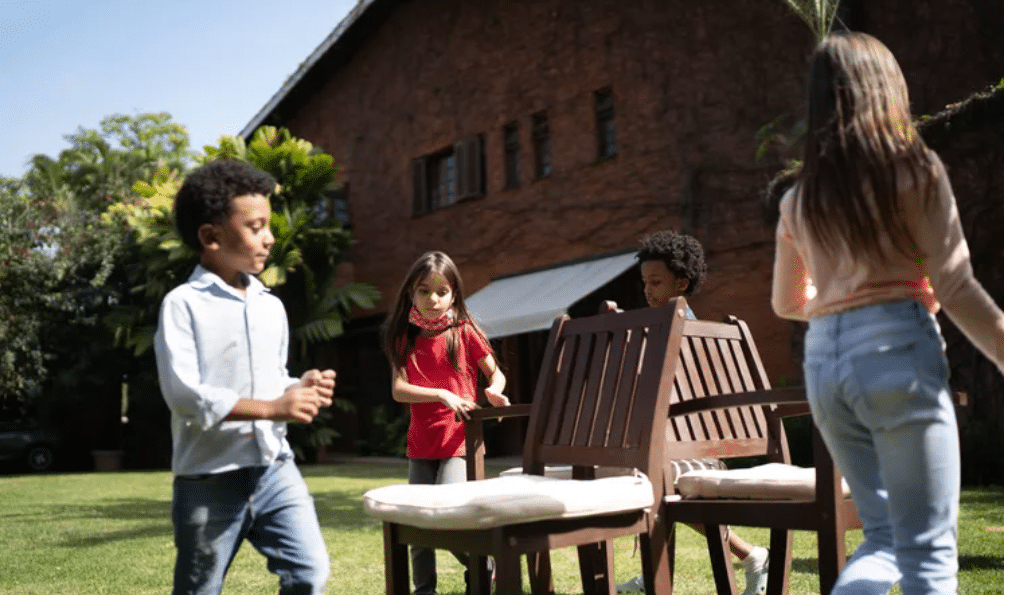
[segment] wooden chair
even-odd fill
[[[537,519],[492,520],[489,525],[458,518],[430,523],[417,519],[446,512],[426,510],[406,517],[394,508],[437,494],[441,497],[467,490],[481,490],[489,497],[481,503],[494,507],[501,503],[491,502],[509,477],[441,486],[389,486],[365,493],[366,511],[383,519],[387,595],[408,595],[408,543],[471,553],[471,595],[481,593],[487,571],[479,556],[494,556],[496,563],[496,595],[521,595],[520,555],[527,554],[532,590],[539,594],[551,589],[550,569],[542,553],[558,547],[578,546],[584,593],[615,593],[612,538],[638,534],[642,544],[642,566],[650,592],[670,593],[667,534],[660,512],[664,493],[664,438],[668,397],[672,389],[686,301],[678,301],[666,307],[574,319],[562,316],[553,324],[532,404],[523,455],[523,482],[563,486],[557,498],[578,497],[604,503],[610,486],[626,486],[630,481],[646,486],[634,494],[642,501],[633,504],[621,493],[622,507],[610,511],[604,506],[591,514],[572,517],[561,503],[557,512]],[[596,465],[639,469],[651,482],[640,477],[593,479]],[[542,477],[546,465],[573,465],[573,480],[552,480]],[[523,412],[520,406],[475,412],[474,417],[494,417]],[[406,493],[391,506],[389,492]],[[470,469],[478,475],[477,463]],[[412,488],[429,489],[424,494]]]
[[[810,414],[803,389],[772,390],[749,329],[744,322],[731,316],[725,322],[685,321],[670,413],[674,439],[667,442],[669,458],[767,456],[771,462],[790,463],[789,449],[782,423],[784,417]],[[696,471],[683,475],[675,486],[667,484],[663,511],[671,528],[678,522],[705,525],[717,590],[721,594],[737,594],[731,561],[726,554],[723,526],[748,526],[770,528],[768,593],[788,593],[793,530],[812,530],[818,533],[818,564],[821,593],[829,593],[846,559],[844,531],[861,527],[853,502],[843,494],[843,481],[815,427],[813,431],[814,479],[811,486],[787,497],[775,495],[776,480],[760,474],[753,479],[737,478],[742,483],[729,498],[682,497],[674,491],[684,492],[689,484],[703,485],[707,478],[725,483],[726,471]]]

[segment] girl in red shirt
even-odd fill
[[[446,254],[434,250],[423,255],[414,263],[402,284],[393,310],[385,322],[383,330],[383,348],[392,365],[392,395],[395,401],[410,404],[410,422],[407,439],[408,474],[410,484],[458,483],[466,481],[464,418],[469,418],[469,411],[478,407],[476,395],[479,369],[488,379],[489,385],[484,392],[491,406],[509,406],[509,401],[502,393],[506,381],[487,338],[472,318],[464,303],[462,282],[457,268]],[[411,546],[412,576],[416,595],[435,595],[437,582],[434,550]],[[454,553],[457,559],[466,567],[467,555]]]

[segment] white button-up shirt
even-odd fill
[[[287,365],[289,333],[284,305],[257,278],[249,276],[244,296],[212,272],[198,265],[187,282],[172,290],[163,300],[154,345],[161,391],[172,414],[173,457],[171,466],[175,475],[219,473],[249,466],[268,465],[282,453],[289,453],[285,423],[267,420],[251,421],[223,421],[239,399],[272,400],[279,398],[287,387],[300,381],[289,376]]]

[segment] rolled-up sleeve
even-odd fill
[[[163,302],[154,343],[160,387],[166,402],[173,414],[198,425],[205,430],[221,422],[233,409],[239,397],[235,390],[219,386],[210,386],[201,382],[201,369],[200,352],[195,332],[194,315],[185,302],[171,293]]]

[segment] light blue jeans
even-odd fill
[[[225,575],[244,538],[268,558],[268,569],[279,576],[280,595],[315,595],[324,593],[330,569],[329,558],[319,525],[312,497],[292,458],[288,455],[265,467],[251,467],[218,474],[176,477],[174,481],[172,513],[177,551],[173,595],[210,595],[220,593]]]
[[[832,594],[886,594],[898,580],[905,595],[955,593],[957,586],[957,522],[959,502],[960,466],[958,433],[948,381],[949,369],[936,319],[918,301],[910,300],[869,306],[811,320],[805,342],[805,381],[814,419],[837,466],[846,479],[864,527],[865,541],[856,549],[834,587]]]

